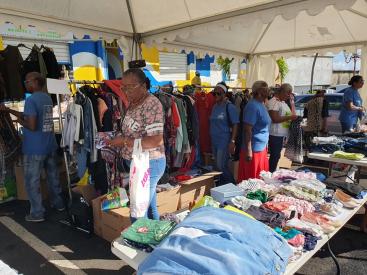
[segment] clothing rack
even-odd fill
[[[102,81],[86,80],[69,80],[69,82],[68,80],[69,84],[104,84],[104,82]]]
[[[68,208],[68,212],[71,218],[71,221],[65,220],[60,220],[61,223],[69,226],[83,232],[90,234],[91,232],[83,228],[76,226],[76,221],[74,215],[70,213],[70,211],[72,203],[72,198],[71,183],[69,165],[67,153],[65,149],[63,149],[63,154],[65,165],[67,177],[68,192],[69,198]],[[56,94],[57,100],[58,109],[59,115],[59,119],[58,117],[61,133],[61,139],[63,140],[64,138],[62,132],[63,134],[63,123],[62,118],[61,103],[60,94]],[[79,80],[71,80],[67,82],[72,85],[75,84],[103,84],[103,82],[101,81]]]
[[[71,80],[70,79],[69,84],[104,84],[104,82],[102,81],[81,80],[80,80]],[[231,90],[237,90],[252,89],[249,87],[230,87],[229,85],[228,89]],[[195,85],[195,88],[211,88],[213,89],[217,86],[208,86],[200,85],[202,86]],[[158,85],[159,86],[151,86],[151,88],[159,89],[163,87]],[[173,88],[183,88],[187,85],[183,86],[173,86]]]
[[[243,90],[247,89],[251,90],[253,88],[247,87],[228,87],[229,90]],[[196,87],[193,88],[208,88],[213,89],[217,86],[206,86],[192,85]],[[159,89],[165,87],[163,86],[151,86],[151,88],[154,88]],[[173,86],[173,88],[183,88],[187,85],[183,86]],[[190,84],[189,86],[191,86]]]

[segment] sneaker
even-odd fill
[[[54,207],[56,206],[51,206],[51,208],[58,211],[59,212],[61,212],[65,210],[65,207],[64,206],[60,208]]]
[[[28,214],[25,218],[26,221],[31,222],[42,222],[46,220],[42,217],[38,218],[34,217],[33,216],[29,214],[29,216]]]

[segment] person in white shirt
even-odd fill
[[[289,99],[292,93],[292,86],[289,84],[282,84],[271,99],[267,103],[267,108],[272,122],[270,127],[268,149],[270,153],[269,166],[270,173],[276,170],[283,146],[284,140],[287,138],[291,120],[296,120],[297,116],[293,114],[289,106],[284,102]],[[295,104],[292,100],[290,104]]]

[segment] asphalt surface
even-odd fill
[[[25,222],[24,217],[28,210],[28,203],[23,201],[13,201],[0,206],[0,259],[20,273],[28,275],[59,274],[131,274],[135,271],[126,265],[111,253],[109,243],[94,235],[90,236],[70,228],[58,222],[65,217],[66,213],[59,213],[49,210],[47,221],[38,224]],[[341,274],[348,274],[361,275],[367,274],[367,234],[344,228],[334,236],[330,243],[335,255],[338,257],[341,268]],[[325,247],[303,266],[297,274],[314,275],[336,274],[336,267],[326,248]],[[359,225],[363,214],[358,214],[350,222],[355,225]]]

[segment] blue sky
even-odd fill
[[[346,70],[352,71],[353,69],[354,64],[353,59],[349,62],[351,63],[346,63],[345,60],[344,54],[345,53],[341,52],[333,57],[333,70],[342,70],[342,71]],[[357,72],[360,68],[360,59],[357,60],[356,68]],[[359,55],[361,54],[361,50],[356,51]],[[351,54],[349,52],[348,56],[349,58]]]

